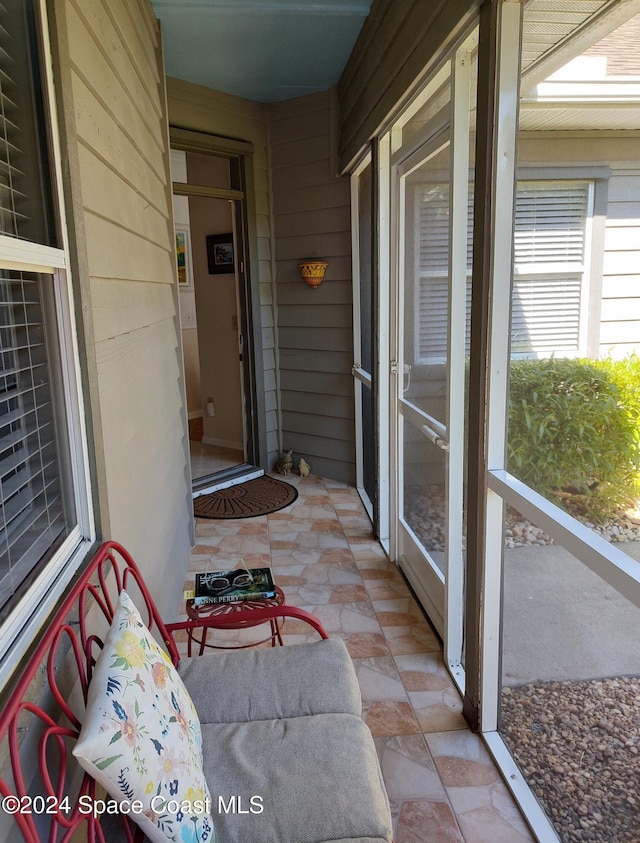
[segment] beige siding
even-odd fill
[[[84,334],[92,342],[87,361],[94,428],[90,433],[95,450],[100,514],[104,537],[120,540],[139,562],[161,610],[169,616],[175,614],[189,554],[190,494],[187,465],[184,398],[171,219],[171,196],[168,181],[168,147],[158,28],[148,0],[60,0],[56,11],[61,54],[67,79],[63,96],[66,115],[66,143],[73,169],[71,187],[78,225],[75,229],[81,272],[77,282],[83,292]]]
[[[263,349],[275,349],[271,258],[271,230],[267,138],[264,105],[176,79],[168,78],[167,85],[169,120],[171,124],[188,129],[251,142],[254,147],[254,168],[258,263],[257,271],[260,289],[260,313]],[[264,374],[266,407],[273,407],[277,403],[275,357],[260,356],[255,365],[260,365],[262,359],[273,368],[265,368]],[[269,465],[276,459],[278,446],[277,413],[267,413],[267,442]]]
[[[640,162],[637,133],[608,133],[603,136],[591,135],[585,132],[575,133],[526,132],[521,138],[519,145],[519,166],[562,167],[566,177],[589,177],[589,167],[609,167],[612,173],[607,181],[606,218],[602,253],[594,255],[593,277],[602,274],[601,300],[591,302],[590,315],[596,346],[591,353],[612,354],[618,357],[640,349]],[[594,288],[599,296],[599,285],[595,283]]]
[[[283,448],[294,450],[295,463],[302,455],[311,465],[314,473],[350,483],[355,479],[354,459],[353,384],[351,369],[353,360],[350,221],[350,195],[348,179],[332,177],[330,162],[330,93],[324,92],[270,106],[277,303]],[[310,288],[301,279],[296,263],[314,255],[330,262],[325,280],[317,289]]]
[[[422,0],[374,0],[369,17],[365,22],[338,86],[340,109],[340,134],[339,155],[341,168],[346,168],[381,127],[402,101],[406,101],[438,57],[457,36],[461,22],[466,20],[479,4],[470,0],[437,0],[433,3]]]

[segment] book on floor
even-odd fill
[[[275,597],[276,591],[271,572],[268,567],[251,569],[241,568],[229,571],[208,572],[196,574],[195,581],[195,591],[194,606],[200,606],[210,604],[251,600],[267,599]]]

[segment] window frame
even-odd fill
[[[46,125],[54,215],[58,228],[60,249],[0,234],[0,269],[43,274],[51,277],[57,322],[57,340],[61,371],[62,393],[59,397],[66,415],[72,492],[76,509],[74,526],[51,557],[39,570],[35,568],[27,578],[32,580],[0,626],[0,686],[5,683],[36,636],[44,621],[95,543],[95,529],[86,424],[83,411],[84,403],[71,274],[70,243],[63,200],[62,161],[53,77],[49,29],[45,5],[41,0],[33,0],[37,27],[43,108],[41,116]]]
[[[553,355],[565,357],[596,356],[599,351],[602,284],[602,270],[604,255],[604,235],[606,224],[608,185],[611,171],[609,167],[532,167],[525,165],[517,169],[517,184],[528,182],[556,184],[569,183],[586,183],[590,185],[587,201],[586,227],[583,264],[581,270],[581,282],[578,348],[574,350],[558,351],[553,350],[512,352],[512,358],[545,358]],[[414,289],[414,308],[415,318],[413,334],[415,364],[426,366],[440,365],[446,362],[446,356],[420,354],[423,342],[419,316],[422,281],[429,274],[420,272],[420,253],[416,248],[414,258],[414,275],[416,282]],[[419,193],[416,189],[413,205],[414,223],[418,222]],[[467,304],[469,308],[471,297],[471,265],[467,270]],[[431,276],[442,280],[444,284],[448,284],[448,275]],[[469,326],[467,326],[467,355],[469,352]],[[519,275],[514,270],[514,280]],[[433,185],[439,184],[434,177]]]

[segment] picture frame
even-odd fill
[[[190,230],[189,225],[183,224],[175,224],[176,256],[178,280],[178,285],[180,289],[187,289],[193,287],[193,270],[191,253]]]
[[[206,239],[208,266],[208,272],[213,275],[220,274],[235,274],[235,254],[233,233],[208,235]]]

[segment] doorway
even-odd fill
[[[473,163],[475,125],[476,31],[468,33],[393,129],[391,145],[392,224],[397,244],[391,299],[398,304],[391,328],[391,422],[394,444],[392,457],[396,482],[393,498],[395,533],[392,552],[445,643],[445,658],[455,680],[462,686],[464,649],[463,611],[466,522],[465,489],[470,295],[471,291]]]
[[[247,370],[253,363],[247,354],[247,298],[243,283],[246,267],[243,218],[245,214],[243,191],[232,186],[238,167],[232,156],[191,150],[172,149],[173,196],[181,322],[192,481],[194,490],[201,492],[238,477],[244,478],[254,466],[252,411],[247,397]]]

